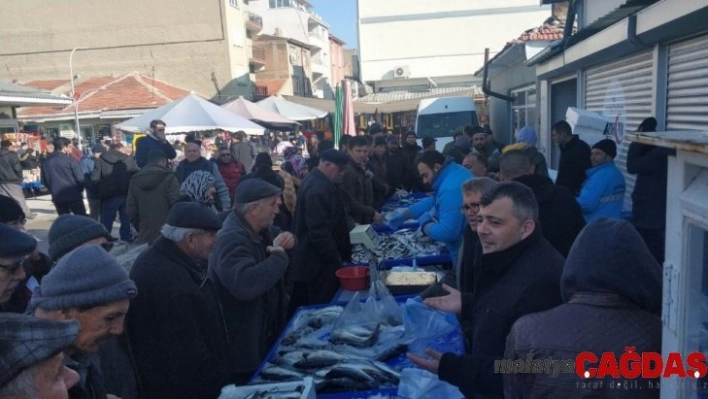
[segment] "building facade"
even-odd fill
[[[336,87],[339,84],[344,80],[346,76],[352,76],[347,74],[349,67],[348,63],[345,57],[345,53],[344,48],[345,42],[335,36],[330,34],[329,37],[329,50],[331,62],[331,71],[330,73],[332,85]]]
[[[482,0],[420,0],[413,2],[402,0],[358,0],[358,31],[362,81],[373,86],[376,92],[426,86],[438,87],[451,86],[463,87],[478,84],[481,80],[473,74],[484,64],[484,48],[500,49],[522,29],[538,24],[550,15],[550,6],[539,6],[539,0],[507,0],[493,4]]]
[[[329,26],[322,17],[315,13],[310,4],[303,0],[249,0],[249,7],[263,17],[263,28],[262,32],[264,35],[280,37],[307,45],[311,62],[311,74],[307,77],[311,83],[312,96],[322,98],[332,99],[334,94],[332,82],[329,37]],[[263,86],[266,82],[258,82],[258,86]]]
[[[580,24],[576,34],[555,42],[527,61],[527,65],[535,67],[539,92],[538,112],[540,125],[539,140],[545,148],[552,149],[550,156],[555,165],[557,148],[551,142],[551,127],[554,122],[564,119],[570,106],[599,114],[607,123],[606,130],[582,137],[591,145],[604,138],[613,138],[618,146],[617,166],[624,172],[627,185],[624,210],[631,211],[631,196],[636,176],[626,173],[626,156],[629,143],[624,138],[625,133],[635,131],[643,119],[652,116],[658,120],[658,130],[708,130],[705,104],[708,97],[708,18],[708,3],[677,0],[626,0],[613,3],[615,7],[607,11],[605,3],[586,0],[576,3]]]
[[[80,76],[117,76],[136,71],[219,100],[241,95],[249,98],[253,90],[251,64],[251,38],[261,30],[260,18],[249,9],[245,0],[181,0],[177,2],[164,0],[107,2],[98,0],[6,0],[0,15],[0,37],[4,38],[0,50],[0,62],[5,66],[0,73],[1,79],[22,81],[70,78],[69,60],[72,49],[82,47],[72,57],[74,73]]]
[[[257,101],[272,95],[312,96],[312,83],[310,79],[312,75],[312,65],[310,48],[307,44],[283,37],[266,35],[259,35],[255,41],[255,49],[264,54],[265,66],[256,73],[256,93],[253,99]]]

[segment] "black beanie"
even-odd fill
[[[616,144],[614,140],[608,139],[603,139],[595,144],[592,148],[601,150],[606,153],[609,157],[615,158],[617,154],[617,148]]]

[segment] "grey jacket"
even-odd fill
[[[273,226],[258,235],[243,218],[232,212],[227,218],[218,234],[218,240],[210,258],[208,274],[215,286],[222,305],[229,338],[230,360],[237,373],[249,373],[254,372],[286,324],[287,298],[285,288],[285,276],[289,261],[288,255],[279,251],[270,254],[266,253],[266,247],[271,245],[280,230]]]

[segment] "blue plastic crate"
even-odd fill
[[[403,205],[403,201],[410,200],[420,200],[426,198],[429,194],[422,192],[416,192],[407,196],[402,199],[390,199],[383,204],[380,209],[382,212],[386,212],[394,210],[403,207],[407,207],[411,204]]]
[[[447,334],[437,337],[432,340],[426,340],[422,346],[418,347],[409,347],[409,349],[418,353],[422,353],[424,347],[429,347],[444,353],[451,352],[460,354],[465,353],[464,335],[460,328]],[[275,358],[279,347],[282,340],[292,328],[292,323],[303,310],[324,308],[335,305],[345,307],[348,302],[334,302],[329,304],[307,306],[299,307],[284,329],[271,349],[251,379],[252,383],[256,381],[262,370],[268,365],[268,361]],[[323,394],[318,394],[317,398],[334,399],[354,399],[365,398],[379,394],[391,396],[392,398],[396,397],[398,388],[389,387],[376,390],[351,392],[343,392]],[[417,367],[407,358],[405,352],[385,363],[390,366],[402,369]],[[405,303],[412,295],[394,297],[398,303]]]

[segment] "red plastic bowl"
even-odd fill
[[[350,266],[348,267],[341,268],[336,271],[336,275],[339,279],[341,285],[345,290],[354,291],[360,291],[366,289],[368,284],[369,268],[368,266]]]

